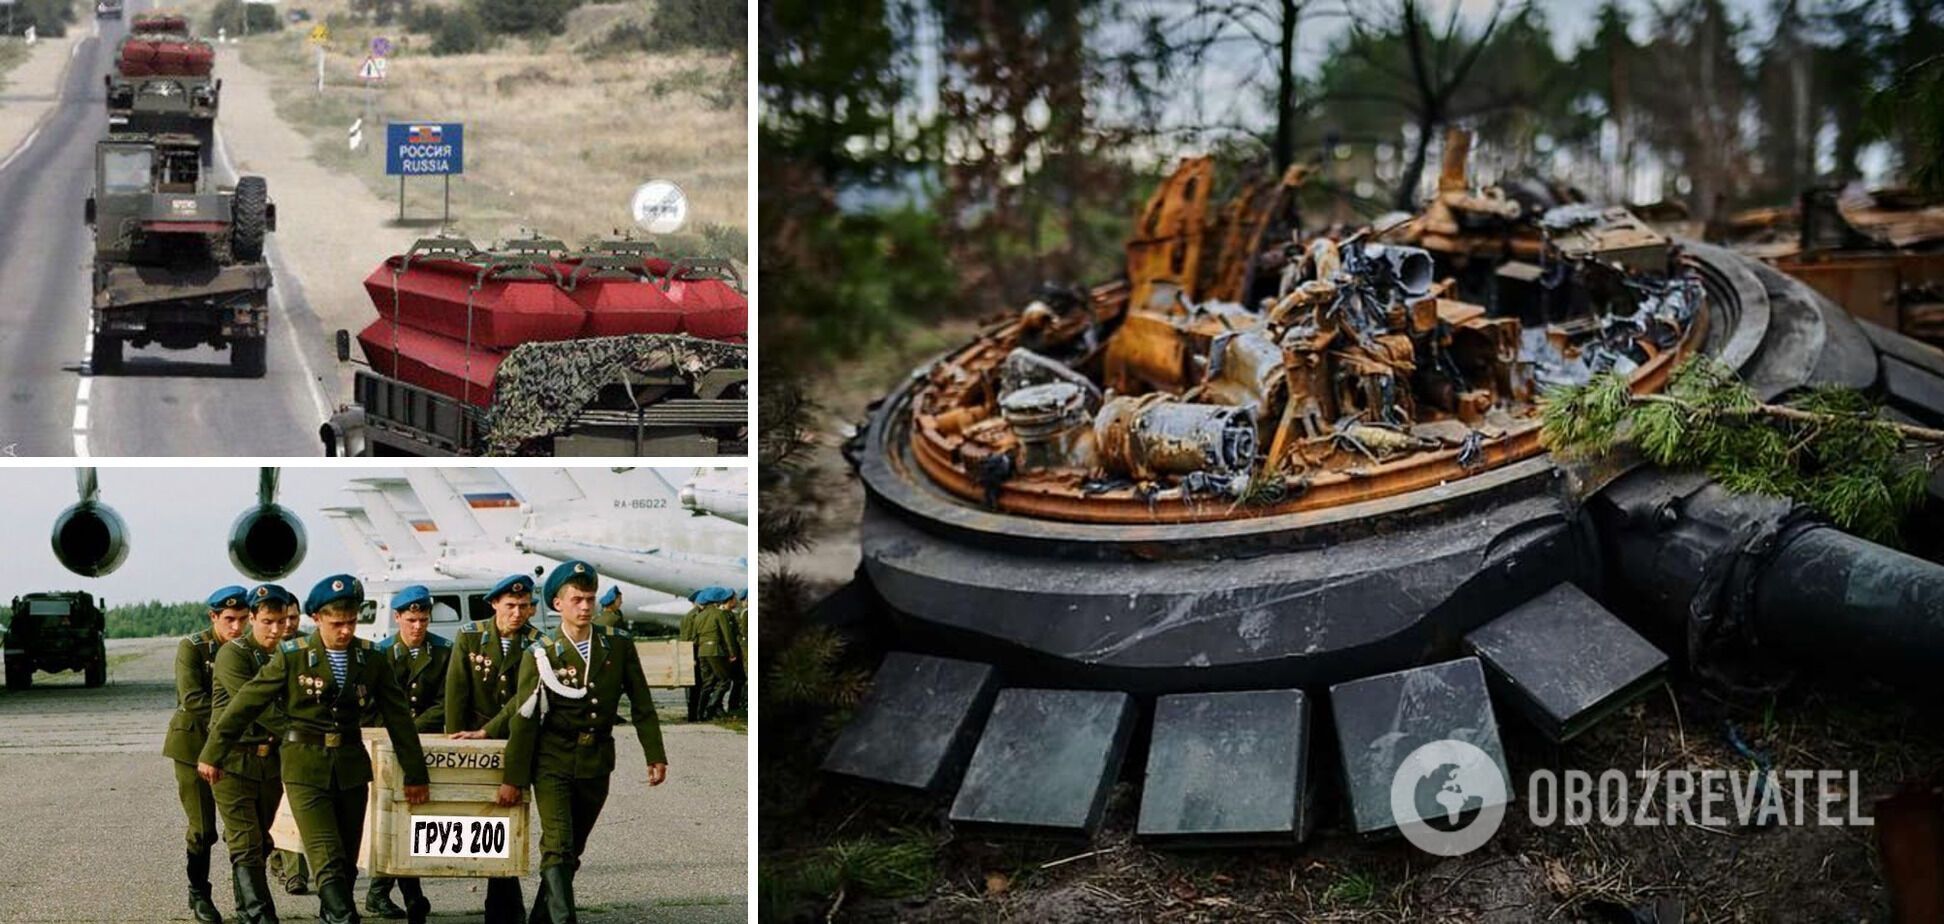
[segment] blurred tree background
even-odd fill
[[[1944,52],[1944,0],[1606,0],[1502,0],[1466,4],[1412,0],[1033,0],[1014,3],[931,0],[771,0],[760,5],[760,215],[766,367],[807,371],[872,351],[938,319],[1019,303],[1044,281],[1096,280],[1114,274],[1125,221],[1178,153],[1213,150],[1231,177],[1301,161],[1325,165],[1321,182],[1340,221],[1413,206],[1427,187],[1445,127],[1461,124],[1478,132],[1474,169],[1487,183],[1528,173],[1572,184],[1598,200],[1681,203],[1703,223],[1739,207],[1790,203],[1805,185],[1863,177],[1937,182],[1939,118],[1912,102],[1936,99]]]

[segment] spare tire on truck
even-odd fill
[[[239,178],[232,201],[231,253],[238,262],[260,262],[263,258],[263,246],[268,227],[268,211],[269,201],[266,181],[261,177],[246,176]]]

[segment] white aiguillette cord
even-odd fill
[[[535,656],[540,684],[518,710],[522,718],[542,718],[547,708],[545,692],[549,690],[558,695],[571,699],[581,699],[587,695],[587,689],[567,686],[558,679],[547,655],[545,645],[535,645],[532,650]]]

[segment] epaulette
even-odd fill
[[[300,650],[302,646],[302,639],[289,639],[280,643],[278,650],[281,652],[291,652]]]
[[[201,633],[198,632],[185,636],[184,640],[192,644],[201,645]]]
[[[533,642],[529,650],[537,654],[544,653],[551,648],[550,639],[542,638]],[[558,649],[553,649],[556,653]]]
[[[593,627],[602,635],[611,637],[616,635],[616,628],[609,626],[597,626]]]
[[[373,647],[373,643],[369,640],[361,637],[357,637],[353,641],[362,649],[369,650]]]
[[[374,646],[377,651],[389,651],[397,638],[395,634],[380,641]]]
[[[461,631],[479,634],[486,634],[488,623],[485,621],[475,621],[462,629]]]
[[[437,648],[450,648],[454,646],[452,641],[440,635],[428,633],[427,637],[429,646]]]

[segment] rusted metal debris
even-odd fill
[[[1618,369],[1639,389],[1657,389],[1677,359],[1698,343],[1701,290],[1670,241],[1625,211],[1570,204],[1539,212],[1495,192],[1475,193],[1462,186],[1464,145],[1456,145],[1433,204],[1417,218],[1340,236],[1306,236],[1292,229],[1300,171],[1248,186],[1227,207],[1212,207],[1213,161],[1186,158],[1142,210],[1127,246],[1128,280],[1087,294],[1054,293],[933,364],[913,404],[912,456],[931,479],[955,494],[1005,510],[1061,519],[1115,522],[1204,520],[1319,508],[1424,488],[1540,453],[1536,399],[1542,386]]]
[[[1770,263],[1805,282],[1856,317],[1933,343],[1944,344],[1944,201],[1899,189],[1866,190],[1858,184],[1842,188],[1828,187],[1804,191],[1796,208],[1768,208],[1745,211],[1728,219],[1727,234],[1736,250]]]

